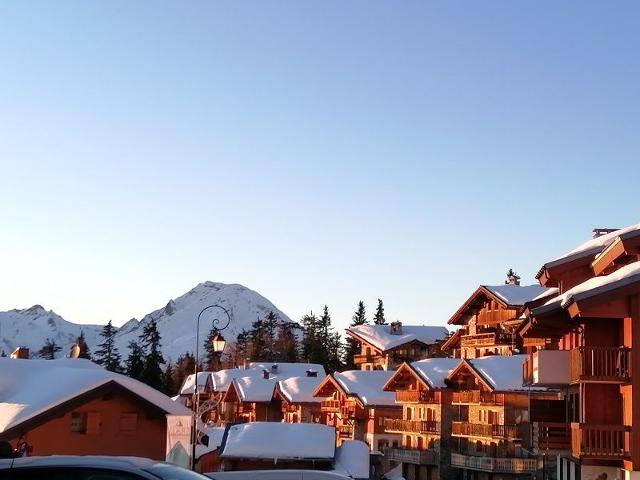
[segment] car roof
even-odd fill
[[[10,460],[0,460],[0,468],[10,468],[13,460],[13,468],[38,467],[67,466],[106,468],[115,468],[134,469],[147,468],[163,462],[141,457],[127,457],[123,456],[119,457],[103,456],[47,456],[21,457]]]

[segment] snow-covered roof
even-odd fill
[[[530,300],[532,302],[538,301],[543,299],[546,298],[550,298],[557,295],[559,291],[560,290],[556,287],[553,287],[549,288],[544,292]]]
[[[180,390],[180,395],[192,395],[194,392],[194,374],[191,374],[186,377]],[[211,372],[208,372],[198,372],[197,377],[198,390],[200,393],[205,391],[205,389],[207,382],[211,376]]]
[[[338,372],[333,374],[334,379],[341,385],[348,394],[356,395],[365,406],[388,405],[395,405],[395,393],[384,391],[383,387],[395,372],[393,371],[373,371],[351,370],[352,371]]]
[[[570,260],[584,256],[595,256],[615,241],[616,238],[627,233],[640,230],[640,224],[636,224],[615,231],[610,233],[593,238],[583,243],[574,249],[552,261],[545,264],[545,266],[552,266],[556,264],[560,264]]]
[[[413,341],[419,341],[426,344],[432,344],[447,337],[449,332],[445,327],[431,326],[402,325],[400,334],[391,333],[391,329],[390,325],[360,325],[347,328],[347,332],[365,341],[384,352],[391,349]]]
[[[114,382],[156,406],[169,414],[191,416],[190,410],[154,389],[129,377],[108,371],[88,360],[80,359],[32,360],[18,360],[0,357],[0,432],[16,426],[54,407],[110,382]]]
[[[335,429],[326,425],[307,423],[300,423],[294,424],[275,422],[252,422],[229,426],[225,442],[222,446],[221,458],[248,458],[269,460],[274,459],[286,459],[301,460],[310,459],[332,461],[335,455]]]
[[[278,382],[279,390],[286,399],[294,403],[315,403],[320,402],[321,399],[313,396],[313,393],[319,385],[324,380],[324,376],[320,377],[321,376],[313,377],[303,376],[301,377],[292,377]]]
[[[475,370],[497,391],[540,390],[546,390],[541,387],[527,387],[523,385],[522,367],[527,355],[497,356],[487,356],[469,360],[468,361]]]
[[[334,472],[343,474],[354,479],[369,479],[370,473],[370,450],[366,443],[358,440],[345,440],[340,446],[336,448],[335,457]]]
[[[251,376],[247,377],[237,378],[233,380],[233,382],[237,395],[242,402],[267,402],[271,401],[276,386],[276,382],[270,379],[266,379],[261,376]]]
[[[429,358],[423,360],[412,362],[411,367],[428,383],[431,388],[446,388],[445,380],[456,367],[459,364],[460,360],[456,358]]]
[[[508,305],[513,306],[521,306],[540,295],[544,294],[550,289],[539,285],[527,285],[523,286],[517,285],[506,284],[494,286],[484,285],[482,286],[494,295],[503,301]]]
[[[196,459],[203,455],[210,452],[217,450],[221,446],[225,430],[225,427],[204,427],[200,429],[202,433],[208,435],[208,445],[196,444]]]
[[[247,368],[240,368],[226,369],[211,373],[213,382],[214,391],[222,392],[226,391],[234,378],[258,377],[262,378],[264,369],[269,371],[269,379],[273,381],[281,380],[294,377],[305,376],[307,370],[315,370],[320,378],[326,375],[323,365],[310,363],[272,362],[250,362]],[[277,364],[276,370],[272,367]]]

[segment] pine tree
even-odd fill
[[[143,349],[133,340],[128,343],[129,354],[125,362],[125,372],[128,376],[137,380],[142,380],[145,362]]]
[[[267,361],[267,347],[265,339],[265,325],[262,319],[258,319],[252,323],[252,326],[248,333],[250,344],[250,358],[254,361]]]
[[[44,345],[38,352],[38,356],[44,359],[51,360],[55,359],[55,356],[57,352],[61,351],[61,346],[57,345],[55,341],[47,338]]]
[[[378,304],[374,317],[374,324],[378,325],[382,325],[386,324],[386,320],[384,316],[384,310],[383,301],[380,299],[378,299]]]
[[[153,319],[144,325],[142,334],[139,337],[145,354],[144,359],[144,367],[142,373],[142,381],[152,387],[158,390],[162,389],[162,370],[161,366],[165,361],[160,350],[161,346],[161,337],[155,319]]]
[[[112,322],[110,320],[102,329],[100,335],[103,339],[102,343],[98,344],[98,349],[94,354],[94,361],[110,371],[116,372],[120,370],[121,357],[115,344],[115,337],[117,330],[112,326]]]
[[[358,341],[353,338],[348,337],[345,352],[345,361],[347,369],[355,369],[356,367],[354,363],[354,356],[360,353],[360,345]],[[362,300],[358,302],[358,306],[352,318],[352,323],[349,325],[352,327],[367,324],[364,304]]]
[[[174,382],[174,371],[172,363],[168,362],[162,376],[162,391],[168,396],[173,396],[177,393],[176,390],[176,385]]]
[[[249,337],[249,332],[243,328],[241,332],[237,336],[235,344],[235,354],[234,361],[235,365],[239,365],[243,364],[245,360],[251,360],[251,347]]]
[[[301,321],[304,333],[302,343],[302,359],[307,362],[316,363],[318,346],[318,332],[319,322],[317,317],[311,310],[310,314],[305,315]]]
[[[175,363],[173,370],[173,384],[178,388],[184,383],[184,379],[189,375],[194,373],[195,365],[195,360],[194,355],[190,352],[186,352],[179,356]]]
[[[277,351],[275,343],[276,337],[276,332],[279,321],[278,316],[272,311],[270,311],[263,320],[263,333],[265,348],[264,361],[274,362],[281,360],[279,358],[280,352]]]
[[[78,358],[88,359],[90,360],[91,358],[90,351],[85,339],[85,337],[83,331],[81,330],[80,334],[77,338],[76,343],[79,347],[80,348],[80,352]]]
[[[298,341],[294,330],[300,327],[295,323],[289,322],[281,322],[278,324],[275,345],[276,350],[279,354],[278,361],[295,363],[298,358]]]

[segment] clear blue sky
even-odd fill
[[[76,322],[122,322],[153,310],[204,280],[243,284],[265,295],[293,318],[328,303],[339,326],[346,326],[357,301],[364,298],[370,314],[378,297],[384,299],[389,320],[442,325],[479,283],[502,283],[507,267],[513,267],[530,283],[540,265],[587,239],[594,226],[620,226],[639,222],[640,138],[640,4],[636,2],[572,2],[282,1],[273,2],[15,1],[0,3],[0,310],[39,303]]]

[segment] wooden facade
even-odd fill
[[[364,441],[373,450],[382,451],[391,445],[399,445],[400,435],[388,432],[385,427],[385,422],[390,419],[400,419],[402,415],[401,409],[394,405],[367,405],[356,395],[348,393],[330,374],[318,387],[313,395],[322,398],[320,405],[321,417],[326,425],[336,427],[336,445],[340,446],[345,440],[357,440]]]
[[[556,301],[529,308],[527,321],[521,330],[522,337],[546,335],[553,340],[548,349],[532,353],[524,368],[523,375],[531,385],[543,385],[553,382],[565,390],[568,416],[565,428],[569,432],[570,453],[564,460],[568,472],[584,472],[608,469],[621,479],[640,475],[640,428],[633,429],[633,424],[640,422],[640,377],[632,374],[632,365],[640,365],[640,349],[632,347],[640,343],[640,231],[637,226],[609,234],[572,254],[544,265],[538,275],[540,283],[557,287],[559,296]],[[545,360],[553,355],[555,362]]]

